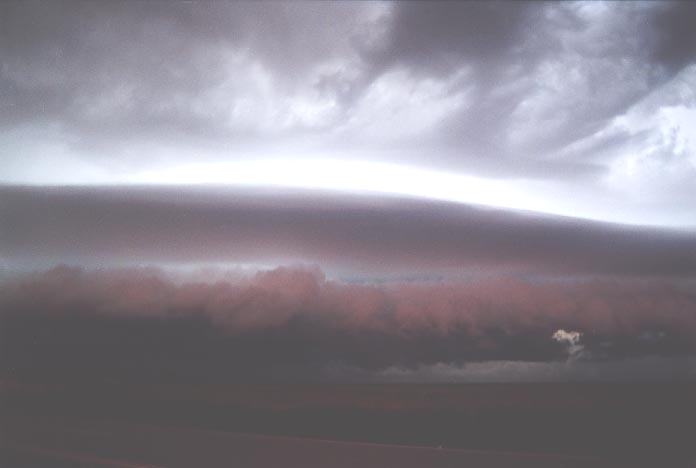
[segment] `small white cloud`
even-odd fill
[[[579,344],[581,333],[576,331],[570,331],[568,332],[563,329],[559,329],[551,336],[555,341],[563,343],[564,341],[570,345],[575,345]]]
[[[563,329],[559,329],[552,335],[552,339],[567,346],[567,350],[570,361],[576,359],[583,353],[584,347],[581,343],[581,333],[577,331],[567,331]]]

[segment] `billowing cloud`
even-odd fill
[[[206,379],[231,380],[269,378],[294,379],[350,378],[368,374],[375,378],[391,369],[404,369],[417,375],[422,366],[465,366],[471,363],[512,361],[527,362],[564,362],[568,351],[579,347],[579,334],[558,330],[583,330],[584,362],[616,362],[653,356],[683,360],[696,353],[695,295],[671,286],[647,281],[556,283],[536,283],[496,279],[462,282],[389,283],[380,286],[350,284],[326,279],[319,270],[281,268],[210,283],[200,276],[176,281],[160,270],[86,270],[64,267],[6,279],[0,285],[2,369],[6,376],[67,378]],[[659,334],[660,340],[645,340],[646,334]],[[684,378],[692,374],[675,372],[671,377]]]
[[[690,2],[296,2],[15,2],[0,3],[0,363],[4,374],[140,378],[300,378],[430,379],[433,375],[475,380],[487,375],[640,375],[658,361],[665,377],[691,377],[695,337],[696,223],[696,8]],[[185,273],[211,264],[221,269],[216,278]],[[298,263],[316,268],[277,268]]]

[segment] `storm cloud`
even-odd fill
[[[559,201],[565,214],[599,215],[600,207],[610,202],[615,209],[601,212],[602,219],[651,224],[694,224],[695,130],[694,6],[689,2],[605,3],[549,2],[299,2],[25,2],[3,2],[0,13],[0,152],[4,183],[45,184],[121,183],[176,164],[233,162],[272,158],[287,160],[302,158],[380,161],[509,181]]]
[[[404,273],[419,275],[459,275],[506,272],[544,276],[552,274],[575,275],[661,276],[687,280],[696,274],[696,237],[692,230],[644,228],[509,211],[393,197],[341,196],[319,192],[301,191],[205,189],[201,188],[106,187],[102,188],[1,188],[0,215],[5,222],[0,227],[0,253],[7,269],[43,267],[63,262],[95,266],[145,264],[248,263],[272,266],[291,263],[314,263],[333,274],[344,277],[397,276]]]
[[[160,270],[87,270],[59,266],[52,270],[5,279],[0,286],[2,369],[6,377],[79,378],[244,380],[265,379],[307,380],[334,378],[387,378],[397,369],[417,376],[426,366],[459,366],[490,361],[494,369],[502,361],[549,363],[567,361],[567,346],[551,336],[561,328],[582,331],[584,352],[573,360],[593,363],[611,362],[619,370],[622,360],[650,358],[677,359],[670,378],[688,378],[692,369],[688,363],[696,342],[696,295],[672,286],[641,281],[542,284],[496,279],[465,282],[399,283],[367,286],[327,280],[319,270],[279,268],[225,281],[206,281],[204,275],[176,281]],[[641,378],[652,378],[649,369]],[[572,368],[560,376],[572,375]]]
[[[160,2],[10,1],[0,3],[0,368],[4,376],[103,379],[242,380],[271,379],[403,380],[541,378],[693,378],[696,296],[696,9],[691,2]]]

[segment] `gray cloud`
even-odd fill
[[[579,282],[557,285],[504,280],[402,284],[380,286],[354,285],[324,279],[320,271],[281,268],[223,282],[208,282],[198,275],[177,283],[158,270],[85,270],[61,267],[47,271],[5,279],[0,285],[1,371],[21,377],[64,378],[188,379],[221,380],[268,378],[310,379],[339,377],[343,369],[346,380],[370,372],[373,378],[387,377],[400,369],[416,378],[424,367],[442,365],[453,368],[490,361],[560,362],[566,359],[567,346],[550,338],[553,332],[563,327],[582,331],[585,350],[581,374],[587,374],[593,361],[601,368],[621,370],[621,361],[654,356],[687,360],[695,351],[694,294],[653,282]],[[649,366],[643,374],[632,370],[633,377],[652,378]],[[645,335],[658,331],[662,334],[660,340],[644,340]],[[561,379],[574,373],[553,365]],[[672,378],[691,378],[694,374],[674,372]],[[531,379],[545,368],[532,365]],[[519,374],[524,364],[513,366]]]
[[[425,365],[414,368],[392,367],[376,374],[361,373],[356,370],[356,379],[370,379],[391,382],[427,382],[444,383],[499,382],[546,382],[569,381],[600,381],[611,382],[657,380],[692,379],[696,376],[696,360],[693,356],[676,358],[672,357],[649,356],[645,357],[596,362],[580,361],[558,362],[494,361],[490,362],[472,363],[462,366],[443,364]]]
[[[361,6],[337,4],[311,5],[203,2],[199,3],[117,2],[106,4],[86,2],[11,2],[3,4],[2,72],[7,124],[55,124],[81,144],[96,145],[90,153],[96,157],[113,146],[126,146],[143,138],[178,138],[199,144],[207,139],[233,138],[242,140],[267,133],[276,134],[286,130],[283,119],[292,117],[292,112],[277,108],[266,110],[265,105],[280,107],[301,90],[310,91],[321,74],[314,76],[315,67],[332,60],[349,58],[354,38],[361,30]],[[304,22],[311,26],[306,33],[293,26]],[[302,122],[290,123],[286,129],[302,129]],[[265,122],[274,113],[280,113],[276,122]]]
[[[696,275],[696,238],[692,230],[649,229],[518,212],[478,208],[460,204],[429,202],[391,197],[341,196],[299,191],[245,191],[216,188],[173,187],[167,188],[35,188],[7,187],[0,190],[0,216],[4,221],[0,229],[0,254],[7,268],[22,268],[68,262],[90,265],[134,264],[249,263],[277,265],[289,262],[312,262],[336,274],[354,275],[444,274],[448,275],[506,273],[540,275],[577,275],[662,276],[686,280]]]
[[[689,3],[627,4],[512,2],[301,3],[153,2],[3,2],[0,42],[3,150],[10,180],[45,179],[51,161],[110,168],[124,173],[164,161],[223,160],[311,153],[316,155],[383,159],[501,177],[583,180],[585,184],[601,184],[614,160],[630,154],[630,138],[613,157],[598,149],[568,151],[577,143],[604,133],[613,121],[649,95],[662,95],[662,89],[693,63],[693,8]],[[691,192],[682,186],[676,190],[681,199]],[[33,160],[32,171],[17,171]]]
[[[696,49],[693,45],[696,38],[696,34],[690,24],[696,13],[696,6],[691,2],[684,1],[671,3],[660,6],[657,14],[651,18],[652,26],[657,39],[654,51],[654,59],[672,71],[678,70],[688,64],[693,63],[696,58]]]
[[[696,235],[694,227],[659,229],[397,197],[282,190],[118,185],[135,181],[164,182],[198,164],[224,172],[225,163],[263,159],[287,161],[325,159],[368,163],[344,177],[358,179],[379,161],[405,185],[422,183],[419,197],[438,191],[433,181],[471,181],[472,200],[519,198],[519,206],[596,219],[629,220],[635,224],[684,226],[696,223],[696,9],[691,2],[256,2],[13,1],[0,3],[0,360],[2,375],[143,379],[305,379],[458,381],[647,378],[694,378]],[[470,175],[499,180],[496,186],[449,175]],[[181,272],[212,264],[222,269],[215,274]],[[438,171],[438,177],[418,179],[416,169]],[[269,268],[300,263],[312,268]],[[83,266],[47,269],[60,262]],[[157,265],[145,270],[115,266]],[[458,191],[447,186],[434,197]]]

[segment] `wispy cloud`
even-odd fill
[[[462,2],[309,2],[272,5],[265,2],[91,3],[67,2],[4,2],[0,8],[0,93],[4,98],[0,120],[0,180],[5,183],[48,184],[122,183],[144,173],[165,173],[173,167],[276,159],[290,165],[299,158],[332,159],[348,163],[363,160],[500,181],[558,206],[563,214],[647,224],[686,225],[696,224],[693,185],[694,171],[693,81],[696,76],[693,27],[696,11],[690,2],[628,3]],[[294,187],[304,180],[296,173],[286,173],[285,180]],[[538,206],[516,197],[531,210]]]

